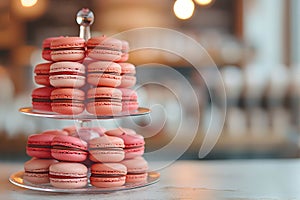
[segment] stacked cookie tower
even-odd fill
[[[139,183],[147,181],[147,175],[148,165],[145,159],[141,157],[144,152],[144,138],[140,135],[136,134],[132,129],[120,128],[106,131],[102,127],[84,128],[68,127],[62,130],[48,130],[41,133],[29,136],[26,150],[27,154],[33,158],[24,164],[25,169],[24,180],[36,184],[44,184],[50,182],[52,186],[59,188],[80,188],[86,186],[89,178],[91,184],[96,187],[118,187],[128,183]],[[91,175],[87,174],[90,167]]]
[[[46,86],[44,87],[35,89],[32,93],[32,101],[33,109],[61,114],[72,115],[80,114],[85,110],[90,113],[96,115],[112,115],[134,110],[138,109],[137,95],[135,91],[131,89],[136,83],[135,71],[135,67],[132,63],[127,63],[129,47],[128,42],[102,36],[91,38],[86,42],[82,38],[76,37],[61,37],[47,38],[43,43],[43,50],[42,57],[50,62],[40,64],[35,67],[35,83]]]
[[[33,109],[64,114],[78,114],[84,111],[85,92],[79,89],[85,85],[85,66],[81,63],[85,57],[85,41],[78,37],[54,37],[52,38],[47,38],[43,43],[43,48],[42,57],[49,62],[40,64],[35,67],[35,83],[46,86],[47,87],[37,88],[32,93],[32,101]]]

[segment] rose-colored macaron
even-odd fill
[[[126,41],[125,40],[121,40],[122,44],[122,48],[121,53],[122,51],[121,59],[117,61],[120,62],[126,62],[128,60],[129,56],[129,43]]]
[[[35,66],[34,72],[35,74],[34,79],[36,84],[47,86],[51,86],[50,83],[49,77],[50,69],[50,65],[53,64],[49,62],[47,63],[41,63]]]
[[[118,87],[124,88],[128,88],[133,87],[136,83],[136,70],[134,65],[130,63],[119,63],[121,67],[121,74],[122,78],[121,79],[121,83]]]
[[[59,62],[56,62],[50,65],[50,74],[49,81],[50,79],[50,84],[55,87],[66,87],[77,88],[81,87],[86,84],[85,83],[85,67],[83,64],[76,62],[67,61],[63,61]]]
[[[32,158],[32,159],[26,162],[25,161],[24,168],[24,177],[23,175],[24,180],[30,182],[30,183],[39,184],[49,183],[49,167],[50,165],[55,163],[59,161],[52,159],[42,159]]]
[[[51,153],[51,143],[55,135],[45,134],[34,134],[29,136],[27,141],[26,152],[28,156],[39,158],[52,158]]]
[[[61,136],[63,135],[54,137],[51,143],[52,149],[51,148],[51,153],[52,157],[56,159],[61,161],[80,162],[85,161],[88,155],[87,147],[87,143],[84,141],[76,137],[70,136]]]
[[[91,174],[90,181],[93,186],[101,188],[106,188],[119,187],[125,184],[126,177],[127,171],[126,167],[122,164],[118,163],[96,163],[91,166]]]
[[[144,153],[144,147],[145,143],[144,138],[142,135],[136,134],[134,130],[126,128],[122,128],[121,127],[107,131],[104,133],[110,136],[113,136],[121,138],[124,142],[125,147],[124,149],[125,155],[125,159],[128,159],[143,155]]]
[[[52,92],[55,89],[51,87],[41,87],[33,90],[31,95],[32,97],[32,104],[33,110],[39,110],[41,111],[52,112],[51,101],[50,97]]]
[[[111,61],[117,61],[121,59],[122,53],[122,43],[120,40],[103,36],[98,36],[100,37],[96,37],[90,38],[87,42],[87,53],[88,57],[98,60]]]
[[[100,137],[89,140],[88,144],[89,144],[89,159],[95,162],[118,162],[124,159],[124,154],[123,147],[124,149],[124,144],[123,140],[117,137],[115,137],[109,136],[105,135],[100,136]]]
[[[121,83],[121,66],[118,64],[113,62],[103,61],[98,61],[92,63],[88,65],[87,70],[88,71],[87,80],[88,83],[94,86],[99,86],[116,87],[120,85]]]
[[[44,60],[52,61],[51,56],[51,48],[50,50],[51,43],[52,41],[58,39],[62,37],[50,37],[45,39],[44,38],[42,45],[42,58],[46,59]]]
[[[52,109],[52,111],[60,114],[73,115],[79,114],[83,112],[85,107],[84,104],[85,97],[85,93],[81,90],[72,88],[58,88],[54,90],[53,90],[51,94],[50,98],[52,101],[51,105]]]
[[[121,163],[126,166],[127,170],[126,181],[126,183],[138,183],[147,181],[148,173],[148,164],[146,160],[142,157],[136,157],[132,159],[123,160]]]
[[[137,110],[139,106],[138,101],[138,96],[136,91],[128,88],[120,88],[120,89],[122,93],[122,111],[126,111],[125,112]]]
[[[96,88],[93,88],[88,90],[87,95],[87,101],[86,110],[90,113],[98,116],[102,115],[104,116],[111,115],[115,115],[119,114],[122,110],[122,102],[121,104],[122,95],[121,91],[119,89],[106,87],[100,87]]]
[[[85,41],[83,38],[77,37],[62,37],[52,41],[50,46],[51,52],[51,59],[54,61],[82,61],[85,57]]]
[[[86,166],[80,163],[60,162],[53,164],[49,167],[49,172],[50,182],[53,187],[65,189],[73,189],[82,188],[86,186],[88,182],[88,178],[87,176],[88,170]]]

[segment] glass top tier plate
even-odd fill
[[[115,115],[109,116],[108,115],[102,116],[98,116],[90,114],[85,112],[81,114],[77,115],[63,115],[55,113],[49,112],[45,112],[34,110],[33,111],[32,107],[24,107],[19,109],[20,112],[26,115],[32,116],[49,118],[58,119],[64,119],[69,120],[73,119],[80,120],[86,120],[105,119],[111,119],[123,117],[134,116],[138,116],[145,115],[150,113],[150,109],[142,107],[140,107],[136,110],[127,112],[122,112]]]

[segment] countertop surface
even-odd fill
[[[29,200],[52,199],[74,200],[101,199],[126,199],[130,200],[137,199],[146,199],[150,200],[163,199],[173,199],[177,200],[182,199],[186,200],[191,199],[228,199],[233,200],[240,199],[244,200],[253,199],[265,200],[300,199],[300,159],[287,159],[283,160],[234,160],[212,161],[177,161],[171,165],[159,171],[162,177],[158,183],[146,187],[129,190],[103,194],[66,194],[34,191],[20,188],[12,184],[7,180],[12,173],[23,170],[23,163],[0,162],[0,199],[6,200],[15,199]]]

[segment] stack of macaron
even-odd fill
[[[87,41],[79,37],[53,37],[45,39],[43,43],[43,47],[42,56],[47,62],[39,64],[34,68],[35,78],[34,76],[35,83],[43,86],[32,91],[32,101],[33,109],[36,110],[68,115],[76,115],[86,111],[91,114],[96,115],[114,115],[126,111],[132,111],[138,109],[137,94],[132,88],[136,83],[136,72],[134,64],[127,63],[129,47],[128,42],[103,36],[91,38]]]
[[[71,126],[63,129],[42,131],[42,133],[30,135],[27,142],[26,153],[33,158],[24,164],[24,180],[34,184],[42,184],[49,183],[54,187],[67,189],[72,188],[81,188],[86,186],[89,180],[91,185],[102,188],[115,187],[119,187],[127,183],[138,183],[146,181],[147,177],[148,163],[142,157],[144,150],[144,138],[140,135],[136,134],[134,130],[123,128],[119,128],[111,130],[107,130],[101,127],[91,127],[93,128]]]

